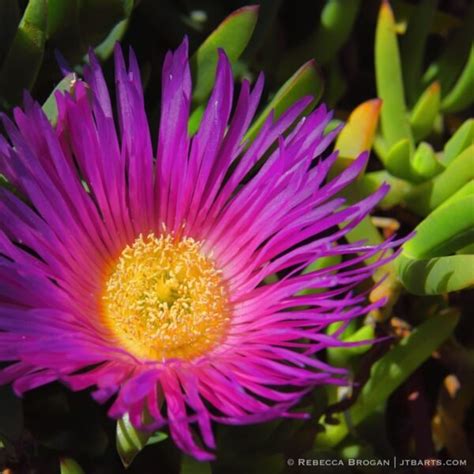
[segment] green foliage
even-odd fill
[[[238,59],[247,45],[251,37],[256,24],[258,13],[258,7],[244,7],[234,12],[221,23],[218,27],[203,43],[194,54],[191,59],[191,65],[193,72],[193,100],[198,104],[203,102],[210,93],[214,80],[218,57],[217,50],[220,48],[224,49],[229,59],[233,63]]]
[[[325,431],[319,434],[316,440],[317,448],[333,447],[343,440],[349,431],[350,427],[355,427],[377,409],[393,392],[399,386],[414,372],[451,333],[455,327],[459,316],[454,313],[445,313],[430,318],[422,324],[382,357],[372,366],[369,380],[367,381],[357,399],[345,415],[346,419],[342,416],[339,417],[339,424],[323,424]]]
[[[166,439],[167,435],[164,433],[158,432],[154,434],[137,430],[131,423],[128,415],[126,415],[117,422],[116,433],[116,443],[117,451],[124,466],[127,468],[132,462],[137,455],[146,445],[160,442]]]

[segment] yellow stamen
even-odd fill
[[[102,300],[104,322],[123,347],[139,358],[158,360],[177,358],[189,360],[205,353],[217,345],[224,337],[229,321],[229,306],[226,288],[220,272],[215,268],[214,263],[201,252],[201,244],[188,236],[178,240],[170,234],[156,236],[151,234],[144,238],[141,234],[132,245],[123,250],[105,284]]]

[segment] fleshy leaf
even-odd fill
[[[235,62],[240,56],[249,42],[255,27],[258,16],[258,6],[246,6],[235,11],[224,20],[203,43],[191,58],[191,65],[193,76],[193,83],[195,84],[193,92],[193,101],[198,104],[204,102],[212,88],[217,64],[218,54],[218,48],[224,49],[231,63]]]
[[[336,425],[324,424],[325,432],[318,435],[315,446],[320,449],[335,446],[347,436],[349,428],[345,419],[350,420],[350,426],[356,426],[362,422],[400,386],[450,335],[458,322],[459,316],[456,312],[450,311],[429,318],[418,327],[408,336],[402,339],[399,343],[372,366],[369,380],[364,386],[355,403],[345,414],[338,416],[340,423]]]
[[[116,432],[116,448],[123,464],[126,468],[130,465],[136,456],[147,444],[152,434],[135,429],[129,419],[128,415],[126,415],[117,421]]]
[[[340,367],[347,367],[349,359],[355,356],[361,355],[371,348],[372,344],[371,342],[365,344],[357,345],[350,347],[332,347],[327,349],[328,362],[332,365]],[[369,324],[365,324],[352,334],[346,337],[342,337],[342,340],[347,343],[357,343],[365,341],[370,341],[374,339],[375,335],[373,326]]]
[[[474,145],[472,145],[463,151],[448,167],[444,172],[437,176],[431,181],[416,186],[406,197],[406,202],[409,208],[423,216],[428,214],[444,202],[467,183],[474,179]]]
[[[460,154],[470,145],[474,143],[474,119],[471,118],[464,122],[459,128],[453,135],[446,144],[444,148],[444,153],[441,159],[441,161],[446,167]]]
[[[425,258],[438,257],[451,254],[474,241],[474,214],[472,211],[474,208],[474,195],[462,197],[440,207],[427,216],[416,228],[416,235],[408,242],[403,247],[403,253],[415,258]]]
[[[46,0],[30,0],[19,25],[13,41],[0,71],[0,93],[8,106],[15,105],[21,98],[21,94],[24,89],[30,90],[34,84],[42,62],[46,38],[47,16],[48,4]]]
[[[474,255],[458,255],[420,259],[412,258],[402,254],[397,258],[397,271],[402,283],[409,292],[416,295],[436,295],[460,290],[474,286]]]
[[[393,145],[387,154],[385,161],[385,166],[390,173],[395,176],[410,181],[414,179],[410,163],[410,157],[411,147],[408,139],[403,139],[394,145]]]
[[[331,175],[337,175],[351,163],[361,152],[370,150],[373,142],[377,126],[381,103],[380,99],[373,99],[365,102],[356,107],[350,115],[346,124],[338,136],[336,141],[335,148],[339,153],[338,158],[331,170]]]
[[[112,55],[114,47],[116,42],[120,41],[126,33],[129,23],[129,18],[127,18],[118,23],[111,31],[101,44],[99,44],[94,50],[96,55],[103,61],[107,59]]]
[[[430,85],[420,97],[414,107],[410,117],[410,122],[415,140],[420,140],[427,136],[431,131],[435,122],[435,120],[439,112],[441,92],[439,82],[435,82]]]
[[[444,170],[444,166],[439,161],[431,145],[425,142],[421,142],[418,146],[412,158],[410,166],[417,180],[420,179],[426,180],[432,178],[440,173]]]
[[[444,112],[453,113],[468,108],[474,101],[474,47],[471,47],[471,49],[468,60],[465,67],[457,81],[451,90],[446,96],[442,102],[441,107]]]
[[[85,473],[79,464],[74,460],[70,458],[62,458],[60,461],[60,474],[85,474]]]
[[[396,260],[397,273],[403,285],[413,294],[439,294],[459,290],[474,285],[474,255],[449,255],[474,243],[474,194],[463,192],[467,186],[453,196],[434,211],[417,226],[415,236],[408,242],[404,246],[402,254]]]
[[[377,23],[375,43],[375,61],[376,79],[378,96],[382,99],[381,120],[382,133],[389,148],[403,140],[407,140],[408,151],[410,156],[413,150],[413,139],[407,116],[404,93],[400,60],[394,15],[388,1],[384,0],[381,5]]]
[[[272,110],[274,110],[274,115],[276,119],[291,105],[300,99],[306,96],[313,96],[313,103],[308,108],[312,107],[319,99],[322,93],[322,80],[314,61],[310,61],[305,64],[280,88],[271,101],[260,115],[255,121],[247,133],[244,139],[251,141],[255,138],[266,119]]]

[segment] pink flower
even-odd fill
[[[365,153],[334,180],[325,182],[337,153],[319,159],[337,132],[322,134],[331,116],[323,105],[293,126],[311,99],[297,101],[278,121],[269,116],[255,141],[248,146],[243,139],[258,105],[264,82],[261,76],[253,88],[244,81],[233,112],[233,78],[227,57],[220,51],[215,86],[196,136],[188,136],[191,83],[186,40],[176,52],[167,54],[163,70],[162,103],[157,152],[153,152],[137,62],[131,50],[128,70],[118,47],[115,56],[117,120],[102,73],[94,55],[84,81],[77,81],[72,94],[57,94],[58,125],[53,129],[38,104],[27,97],[24,110],[14,110],[15,123],[2,117],[10,141],[0,137],[0,169],[23,198],[1,188],[0,279],[0,360],[11,362],[0,374],[0,383],[11,383],[18,394],[58,379],[75,391],[94,386],[93,397],[101,403],[113,398],[109,415],[117,419],[127,414],[136,428],[155,430],[167,425],[177,446],[199,459],[211,459],[215,443],[211,423],[248,424],[280,417],[301,416],[290,411],[303,395],[319,384],[346,384],[345,370],[329,366],[317,355],[323,348],[347,345],[338,338],[341,330],[329,336],[324,329],[334,321],[347,322],[382,304],[366,305],[364,296],[351,291],[385,261],[366,266],[360,262],[395,245],[389,241],[378,247],[341,243],[343,236],[363,219],[387,191],[386,185],[365,200],[343,208],[338,192],[353,181],[368,160]],[[301,272],[314,260],[331,255],[344,255],[343,263],[308,273]],[[300,294],[306,288],[321,288],[323,292]],[[200,440],[192,434],[191,425],[197,425]],[[278,273],[280,278],[268,283],[267,277]]]

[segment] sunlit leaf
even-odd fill
[[[417,180],[420,179],[427,180],[441,173],[445,168],[439,161],[431,145],[425,142],[421,142],[418,146],[412,158],[410,165]]]
[[[393,175],[397,177],[411,181],[411,180],[416,179],[411,168],[410,159],[411,149],[410,143],[408,139],[403,139],[394,145],[393,145],[387,154],[385,161],[385,165],[388,171]]]
[[[395,20],[389,2],[385,0],[381,5],[377,23],[375,43],[375,60],[376,82],[378,95],[383,101],[381,112],[381,121],[382,133],[389,148],[403,140],[407,140],[408,155],[411,155],[413,148],[413,139],[407,116],[404,93],[400,60],[397,39]]]
[[[429,215],[417,226],[415,236],[404,245],[402,254],[396,259],[396,268],[401,282],[412,294],[440,294],[451,291],[456,291],[474,285],[474,255],[450,255],[474,242],[474,194],[458,192]]]
[[[427,136],[431,132],[440,108],[440,100],[441,94],[439,82],[435,82],[430,85],[420,97],[414,107],[410,117],[410,124],[413,131],[414,139],[419,140]]]
[[[374,364],[371,369],[370,378],[364,386],[355,403],[345,414],[337,417],[341,424],[334,425],[324,424],[325,432],[318,435],[315,446],[320,449],[335,446],[345,438],[349,431],[349,427],[345,420],[350,420],[350,426],[356,426],[362,422],[402,384],[440,345],[443,341],[449,337],[458,322],[459,316],[456,312],[451,311],[431,317],[414,330],[411,334],[403,339],[392,349]]]
[[[397,260],[398,275],[404,286],[410,293],[417,295],[436,295],[460,290],[474,286],[474,255],[454,255],[450,256],[421,259],[413,258],[402,254]]]
[[[194,88],[193,93],[193,101],[198,104],[203,103],[211,91],[214,80],[218,56],[218,48],[224,49],[231,63],[235,62],[240,56],[249,42],[255,27],[258,15],[258,6],[247,6],[237,10],[227,17],[202,44],[191,58],[191,64],[193,75]]]
[[[446,144],[444,148],[444,153],[441,158],[441,162],[446,166],[447,166],[461,153],[470,145],[474,144],[474,119],[471,118],[464,122],[449,140]]]
[[[414,187],[406,196],[406,202],[409,207],[420,215],[426,215],[438,207],[467,183],[474,179],[474,145],[472,145],[463,151],[448,167],[445,171],[437,176],[432,180]]]
[[[452,202],[448,205],[441,206],[425,218],[416,228],[416,235],[408,242],[404,246],[403,253],[414,258],[427,258],[448,255],[469,244],[474,241],[474,202],[474,196],[465,196]]]
[[[337,175],[351,163],[361,152],[370,150],[373,142],[377,126],[381,103],[380,99],[372,99],[361,104],[353,110],[346,124],[338,136],[336,141],[335,148],[339,153],[338,158],[331,170],[331,175]]]
[[[365,324],[355,332],[347,337],[342,337],[342,340],[347,343],[359,343],[369,341],[367,344],[362,344],[349,347],[332,347],[327,349],[328,362],[332,365],[342,367],[347,366],[349,359],[364,353],[372,347],[372,341],[375,337],[374,328],[371,324]]]
[[[275,118],[277,118],[299,99],[309,95],[313,97],[313,104],[317,102],[322,92],[322,81],[318,69],[313,61],[310,61],[304,65],[280,88],[271,101],[260,115],[255,121],[247,133],[244,139],[251,141],[255,138],[266,119],[273,109]]]

